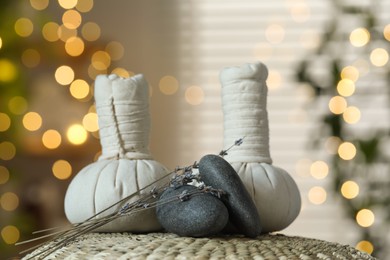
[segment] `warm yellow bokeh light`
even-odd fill
[[[70,37],[65,43],[65,51],[71,56],[80,56],[84,51],[85,45],[82,39],[78,37]]]
[[[111,74],[115,74],[121,77],[126,78],[127,78],[134,75],[134,73],[126,70],[126,69],[118,67],[118,68],[113,69],[111,73]]]
[[[2,47],[2,43],[3,45],[2,39],[0,36],[0,50]]]
[[[59,5],[63,8],[66,9],[70,9],[74,8],[77,4],[78,0],[58,0]],[[84,0],[80,0],[82,1]]]
[[[42,10],[46,9],[49,3],[49,0],[30,0],[30,4],[34,9],[39,11]]]
[[[390,42],[390,24],[388,24],[384,27],[383,34],[386,40]]]
[[[346,97],[351,96],[355,91],[355,85],[353,81],[349,79],[343,79],[341,80],[340,80],[337,86],[337,90],[340,95]]]
[[[80,26],[82,22],[82,18],[79,12],[75,10],[69,10],[65,12],[62,17],[62,21],[65,27],[69,28],[70,29],[76,29]]]
[[[281,43],[284,39],[285,35],[285,30],[283,26],[279,24],[272,24],[268,26],[265,31],[265,36],[268,42],[275,44]]]
[[[389,55],[387,51],[385,49],[381,48],[377,48],[373,50],[370,55],[370,60],[373,65],[379,67],[386,65],[389,59]]]
[[[10,127],[11,123],[11,119],[10,118],[7,114],[3,113],[0,112],[0,132],[2,132],[7,131]]]
[[[97,24],[93,22],[88,22],[83,25],[81,32],[83,38],[88,41],[94,41],[98,40],[101,34],[101,30],[98,24]]]
[[[331,112],[335,114],[342,114],[345,110],[347,107],[347,102],[345,98],[340,96],[335,96],[331,98],[328,105]]]
[[[270,90],[272,90],[280,88],[282,83],[282,78],[281,74],[277,71],[273,70],[269,70],[267,81],[267,85]]]
[[[9,100],[8,105],[9,110],[14,114],[19,115],[25,113],[28,107],[28,105],[27,100],[23,97],[19,96],[15,96]]]
[[[31,35],[33,31],[34,27],[32,22],[30,19],[26,18],[19,18],[15,23],[14,27],[15,31],[19,36],[23,37],[27,37]]]
[[[356,198],[359,194],[359,186],[356,182],[352,181],[347,181],[343,183],[341,187],[341,194],[347,199],[351,199]]]
[[[74,124],[69,127],[67,131],[67,137],[69,141],[70,142],[75,145],[80,145],[84,143],[87,139],[88,135],[87,132],[82,125],[78,124]]]
[[[13,81],[16,77],[18,72],[17,68],[13,62],[7,59],[0,59],[0,82],[9,82]]]
[[[370,34],[368,30],[365,28],[357,28],[350,33],[350,37],[349,38],[352,45],[356,47],[361,47],[365,45],[369,42],[370,38]]]
[[[59,26],[57,23],[53,22],[49,22],[45,24],[42,29],[42,34],[45,40],[46,40],[50,42],[54,42],[58,40],[59,40]]]
[[[53,164],[52,169],[53,175],[58,179],[63,180],[67,179],[71,176],[72,172],[72,167],[70,163],[68,161],[64,160],[58,160]]]
[[[62,141],[62,138],[59,132],[55,130],[51,129],[45,132],[42,137],[42,142],[45,147],[49,149],[55,149],[59,147]]]
[[[35,67],[39,65],[41,56],[39,52],[37,50],[33,49],[26,49],[22,54],[21,58],[22,62],[26,67],[31,68]]]
[[[198,105],[202,103],[204,99],[204,92],[202,88],[198,86],[190,86],[192,87],[188,87],[185,92],[185,101],[191,105]]]
[[[93,67],[98,70],[103,70],[107,69],[110,65],[111,63],[111,59],[108,53],[104,51],[97,51],[92,55],[92,59],[91,62]]]
[[[310,170],[310,172],[313,177],[317,179],[323,179],[327,176],[329,172],[329,168],[326,162],[322,161],[316,161],[311,165]]]
[[[108,43],[105,50],[110,55],[112,60],[118,60],[122,58],[124,54],[124,48],[122,44],[118,42],[114,41],[112,41]]]
[[[360,112],[359,108],[358,108],[354,106],[349,106],[351,107],[347,107],[343,114],[343,118],[346,123],[351,124],[355,124],[360,121],[361,116],[361,112]]]
[[[341,78],[344,79],[348,79],[354,81],[352,82],[356,82],[358,80],[359,76],[359,71],[356,67],[352,66],[347,66],[343,68],[341,72]]]
[[[18,229],[15,226],[9,225],[2,228],[1,233],[1,235],[3,239],[6,244],[14,244],[18,241],[20,237],[20,233]]]
[[[296,4],[291,7],[290,12],[291,15],[293,20],[296,22],[301,23],[308,21],[310,17],[310,9],[308,5],[303,3],[299,4]]]
[[[356,148],[352,143],[348,142],[345,142],[341,144],[338,149],[338,153],[341,158],[345,160],[352,160],[356,155]]]
[[[83,12],[88,12],[92,9],[94,4],[93,0],[79,0],[77,3],[76,8],[78,11]]]
[[[3,160],[11,160],[15,157],[16,153],[16,148],[14,144],[10,142],[6,141],[5,141],[1,143],[0,144],[0,159]]]
[[[0,165],[0,185],[3,184],[7,183],[10,177],[10,174],[7,168],[3,166]]]
[[[99,130],[98,121],[98,117],[96,113],[92,112],[90,112],[83,117],[83,121],[82,122],[85,129],[90,132],[94,132]]]
[[[361,251],[365,252],[369,254],[372,254],[373,250],[374,252],[374,247],[372,243],[368,241],[364,240],[363,240],[359,242],[358,242],[356,246],[356,250],[357,249]]]
[[[57,33],[58,37],[64,42],[66,42],[69,38],[76,37],[77,35],[77,29],[70,29],[66,27],[64,26],[66,25],[60,25],[58,28]]]
[[[18,207],[19,203],[19,198],[15,193],[11,192],[7,192],[0,196],[0,204],[2,209],[6,211],[13,211]]]
[[[38,113],[34,112],[28,112],[23,116],[23,120],[22,121],[25,128],[30,131],[35,131],[39,129],[42,125],[42,118]]]
[[[83,99],[87,97],[90,92],[90,88],[89,84],[85,81],[81,79],[74,80],[71,84],[69,89],[72,96],[77,99]]]
[[[373,212],[371,210],[367,209],[361,209],[356,215],[356,220],[358,224],[359,225],[363,227],[369,227],[374,224],[375,220],[375,216]]]
[[[58,67],[55,73],[55,78],[58,83],[62,85],[67,85],[74,81],[74,77],[75,75],[73,70],[71,67],[64,65],[59,67]]]
[[[310,188],[308,195],[308,198],[311,203],[317,205],[323,204],[326,200],[327,196],[327,193],[325,189],[321,187],[317,186]]]
[[[166,95],[172,95],[177,92],[177,91],[179,88],[179,84],[178,80],[174,77],[169,75],[162,77],[159,82],[159,88],[162,93]]]

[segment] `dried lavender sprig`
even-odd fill
[[[245,136],[241,138],[236,140],[231,146],[224,150],[220,150],[222,151],[218,154],[222,157],[228,155],[228,151],[232,149],[233,147],[238,146],[239,146],[243,143],[244,139],[247,136]]]

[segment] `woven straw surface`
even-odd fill
[[[376,259],[369,255],[361,252],[352,247],[336,243],[332,243],[320,240],[300,237],[292,237],[279,234],[275,235],[262,235],[255,239],[227,236],[223,237],[205,238],[200,238],[180,237],[176,235],[168,233],[154,233],[138,235],[125,233],[93,233],[82,236],[76,241],[50,254],[46,259],[136,259],[349,259]],[[45,245],[26,257],[29,257],[47,248]]]

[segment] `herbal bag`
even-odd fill
[[[68,188],[65,198],[65,213],[71,223],[80,223],[129,195],[136,193],[143,188],[159,179],[168,172],[164,166],[153,160],[148,150],[150,125],[148,84],[142,75],[137,75],[130,78],[122,78],[114,74],[108,75],[99,75],[95,81],[95,98],[98,117],[100,140],[102,148],[102,153],[98,160],[82,169],[74,178]],[[118,218],[114,221],[101,227],[97,231],[114,232],[147,232],[160,230],[161,226],[157,220],[155,210],[151,208],[129,215]],[[118,210],[121,205],[117,205],[95,218],[102,217]],[[137,200],[148,191],[142,191],[136,196],[132,197],[129,203]]]
[[[263,233],[282,230],[294,221],[300,212],[301,202],[299,190],[291,176],[283,169],[273,166],[269,150],[269,138],[268,117],[266,107],[268,89],[266,83],[268,71],[265,65],[261,63],[254,63],[241,66],[224,68],[219,75],[222,86],[222,103],[224,118],[224,144],[226,148],[237,139],[244,137],[243,144],[231,150],[225,158],[237,172],[255,203],[263,226]]]

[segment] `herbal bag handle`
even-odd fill
[[[267,99],[267,90],[266,79],[268,75],[268,71],[265,65],[259,62],[235,67],[228,67],[223,69],[220,74],[220,79],[222,86],[222,104],[224,119],[224,144],[226,148],[238,138],[245,137],[243,144],[231,150],[225,158],[236,170],[254,201],[263,225],[263,232],[279,231],[290,225],[299,213],[301,205],[300,195],[297,185],[288,173],[280,168],[273,166],[269,148],[269,137],[268,116],[266,107]]]
[[[148,84],[142,75],[136,75],[130,78],[123,78],[113,74],[111,75],[99,75],[95,81],[95,98],[98,117],[100,138],[102,149],[102,154],[97,161],[86,166],[73,178],[67,190],[64,203],[66,216],[71,223],[80,223],[127,197],[133,195],[129,201],[123,201],[131,203],[136,201],[151,190],[145,188],[168,174],[168,170],[161,164],[153,159],[148,150],[150,125]],[[121,217],[101,227],[96,231],[115,232],[146,232],[157,231],[161,229],[154,209],[150,208]],[[119,204],[94,218],[99,218],[118,211],[123,205]]]

